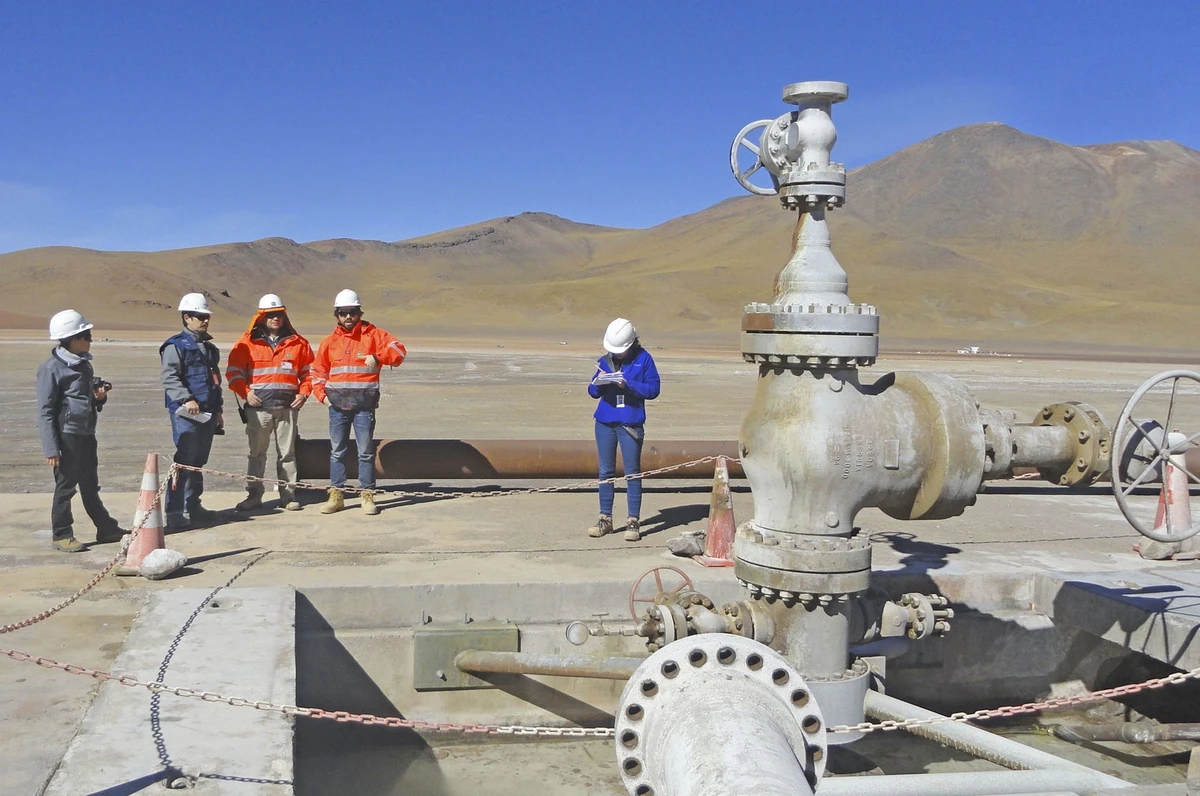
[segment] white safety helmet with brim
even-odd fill
[[[183,296],[178,307],[178,311],[197,314],[212,315],[206,296],[201,293],[190,293]]]
[[[93,328],[93,324],[89,323],[82,314],[72,309],[67,309],[57,313],[50,319],[49,328],[49,339],[56,341],[66,340]]]
[[[286,311],[285,305],[280,296],[276,294],[271,293],[261,296],[258,306],[259,311]]]
[[[358,295],[354,290],[344,289],[337,294],[334,301],[334,309],[343,308],[361,308],[361,303]]]
[[[624,318],[618,318],[609,323],[603,338],[603,346],[606,351],[618,355],[623,354],[631,348],[638,339],[636,330],[632,322]]]

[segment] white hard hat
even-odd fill
[[[280,296],[276,294],[266,294],[259,299],[258,310],[287,310]]]
[[[207,314],[211,314],[207,299],[203,293],[190,293],[183,296],[180,302],[178,312],[186,312]]]
[[[609,323],[603,338],[603,348],[612,354],[623,354],[632,346],[637,339],[637,331],[629,320],[622,318],[618,318]]]
[[[51,318],[49,325],[49,336],[51,340],[63,340],[71,337],[93,328],[93,324],[89,323],[83,315],[71,308],[57,313]]]
[[[334,305],[335,309],[341,307],[361,307],[359,296],[355,291],[348,289],[344,289],[337,294],[334,301]]]

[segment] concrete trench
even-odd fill
[[[249,699],[437,722],[609,727],[623,681],[488,674],[492,689],[414,690],[414,634],[428,628],[485,627],[494,619],[517,625],[521,651],[626,656],[645,655],[638,638],[616,635],[594,638],[575,648],[564,639],[565,623],[607,609],[606,626],[616,630],[627,615],[625,582],[599,580],[565,586],[514,584],[238,588],[237,584],[218,593],[183,636],[163,680],[169,684]],[[610,739],[524,739],[428,733],[303,718],[163,694],[155,717],[149,692],[104,682],[45,794],[130,793],[161,778],[163,756],[189,776],[196,793],[263,794],[402,794],[530,793],[623,794]],[[886,663],[887,694],[943,712],[1029,701],[1083,687],[1092,688],[1170,672],[1169,658],[1187,669],[1200,650],[1172,626],[1197,623],[1185,599],[1171,609],[1117,592],[1163,593],[1162,573],[922,573],[962,610],[952,633]],[[902,733],[876,733],[839,751],[829,762],[834,775],[999,770],[997,766]],[[152,682],[181,626],[211,592],[183,587],[149,595],[112,669]],[[1129,707],[1164,721],[1180,721],[1200,703],[1200,687],[1193,683],[1129,700]],[[1078,758],[1085,750],[1029,732],[1029,721],[1000,728],[1057,754]],[[696,586],[718,602],[740,596],[740,587],[727,575],[701,573]],[[1180,782],[1178,759],[1142,772],[1144,782]],[[879,572],[876,583],[891,592],[911,588],[916,574]],[[1183,571],[1174,597],[1200,593]],[[1094,751],[1078,761],[1096,766]],[[162,732],[157,744],[152,718]]]

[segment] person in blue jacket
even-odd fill
[[[160,348],[161,376],[176,449],[174,461],[182,466],[203,467],[207,462],[215,435],[224,433],[221,359],[208,331],[211,313],[206,297],[200,293],[189,293],[183,297],[179,305],[183,326],[182,330],[165,341]],[[203,474],[197,470],[179,469],[165,495],[166,526],[171,531],[211,522],[217,518],[217,512],[200,505],[204,489]]]
[[[625,525],[624,540],[637,542],[641,537],[639,520],[642,491],[640,473],[640,460],[644,438],[645,402],[660,395],[660,377],[651,355],[640,346],[636,329],[628,319],[617,318],[608,325],[603,340],[603,347],[608,353],[597,361],[597,369],[588,387],[589,396],[599,400],[594,415],[599,464],[599,493],[600,515],[596,524],[589,529],[589,536],[600,537],[613,532],[612,517],[615,491],[613,483],[602,483],[615,476],[616,452],[619,445],[627,483],[628,518]]]

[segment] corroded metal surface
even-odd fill
[[[598,471],[596,447],[592,440],[470,440],[439,439],[385,439],[378,442],[376,458],[376,477],[402,480],[507,479],[594,479]],[[706,440],[686,441],[647,441],[642,449],[642,471],[654,470],[710,456],[727,456],[730,477],[743,477],[735,442]],[[328,479],[330,442],[326,439],[302,439],[296,444],[299,479]],[[715,464],[706,463],[682,468],[655,477],[712,479]],[[351,439],[347,456],[348,475],[353,479],[357,472],[355,445]],[[618,461],[616,474],[623,475],[623,467]]]

